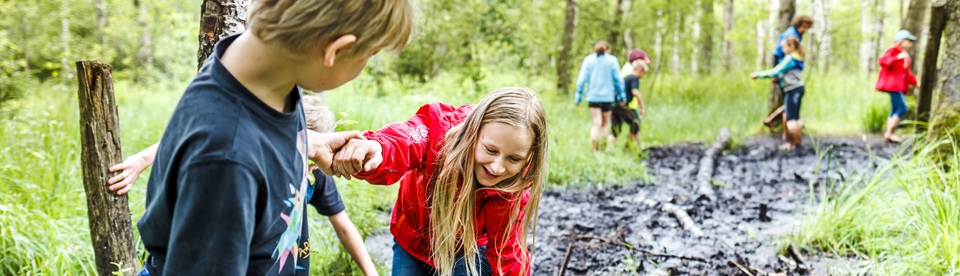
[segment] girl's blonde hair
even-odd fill
[[[322,133],[332,132],[336,125],[334,116],[327,106],[323,105],[323,101],[319,96],[313,95],[305,95],[302,98],[304,115],[306,123],[306,127],[310,130]]]
[[[784,40],[784,42],[795,50],[793,51],[796,52],[801,58],[805,57],[805,51],[800,40],[796,37],[789,37]]]
[[[434,262],[443,276],[451,275],[457,254],[462,252],[469,275],[479,275],[476,257],[478,250],[476,242],[476,204],[477,192],[481,190],[494,190],[513,194],[517,200],[510,201],[513,206],[503,237],[490,237],[491,243],[498,240],[501,244],[489,246],[488,250],[519,242],[522,259],[521,271],[528,271],[531,255],[527,250],[527,231],[532,226],[535,234],[537,211],[542,191],[548,150],[547,124],[542,104],[533,92],[526,88],[502,88],[486,96],[467,116],[464,122],[448,131],[437,161],[441,166],[436,173],[430,199],[430,224],[433,235],[431,241]],[[533,140],[524,168],[515,176],[491,187],[483,187],[478,183],[474,172],[476,147],[478,143],[480,129],[488,123],[503,123],[531,133]],[[512,232],[520,212],[525,214],[521,223],[519,240],[506,240]],[[530,190],[530,199],[521,211],[521,197],[524,190]]]

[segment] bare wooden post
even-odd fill
[[[946,24],[948,15],[945,1],[941,1],[933,4],[931,11],[930,25],[924,52],[924,61],[922,65],[921,84],[918,95],[917,120],[927,122],[929,119],[933,94],[937,84],[937,63],[939,56],[939,52],[942,32]],[[925,131],[927,127],[917,123],[916,131]]]
[[[120,270],[125,275],[135,275],[138,266],[132,234],[131,215],[128,206],[127,196],[119,196],[108,190],[107,179],[114,174],[107,170],[112,165],[122,161],[121,157],[118,121],[110,66],[96,61],[81,61],[76,63],[79,88],[80,127],[82,147],[81,158],[89,221],[90,232],[96,260],[96,265],[100,275],[106,276]]]

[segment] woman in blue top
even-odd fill
[[[590,133],[593,151],[600,151],[600,143],[606,132],[605,130],[609,124],[612,109],[614,104],[624,104],[625,95],[624,84],[619,75],[619,60],[614,56],[607,53],[611,46],[605,41],[599,41],[594,47],[594,53],[584,57],[577,81],[577,88],[575,96],[575,102],[578,106],[584,98],[588,103],[592,119],[592,125]]]

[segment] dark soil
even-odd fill
[[[706,144],[683,144],[647,149],[645,163],[654,181],[594,189],[553,190],[545,192],[540,206],[533,275],[557,275],[568,248],[572,249],[565,275],[630,275],[634,274],[707,275],[745,275],[733,262],[756,274],[758,270],[768,273],[800,274],[799,269],[777,259],[783,235],[797,231],[807,209],[811,207],[810,192],[835,185],[840,185],[856,174],[871,173],[900,148],[875,139],[865,142],[858,138],[826,138],[819,140],[816,147],[804,140],[806,147],[790,152],[779,150],[780,140],[772,137],[757,137],[718,157],[714,175],[716,197],[712,202],[699,197],[693,184]],[[672,203],[685,209],[704,234],[697,237],[683,230],[675,217],[656,208],[638,202],[643,199]],[[826,274],[823,258],[816,257],[808,261],[810,268],[804,273],[818,275]],[[766,218],[760,216],[761,204],[767,206]]]

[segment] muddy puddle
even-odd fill
[[[860,138],[826,138],[818,140],[815,147],[805,139],[804,147],[793,152],[779,151],[780,140],[773,137],[754,137],[717,155],[712,181],[714,194],[711,200],[701,196],[694,184],[707,143],[686,143],[647,149],[644,163],[651,177],[650,181],[607,185],[602,188],[549,190],[542,197],[534,257],[533,275],[557,275],[566,258],[565,275],[746,275],[745,270],[757,275],[781,273],[785,275],[824,275],[859,270],[856,260],[838,260],[828,256],[803,256],[807,266],[802,270],[788,254],[778,258],[777,251],[784,235],[798,230],[804,215],[811,205],[809,193],[844,183],[858,174],[873,172],[902,147],[875,138],[865,141]],[[392,235],[386,233],[367,238],[367,247],[375,261],[389,269],[392,256]],[[686,212],[699,232],[685,231],[675,216],[663,210],[666,204]]]
[[[755,275],[769,273],[800,274],[801,270],[788,255],[778,259],[781,236],[799,229],[802,217],[811,205],[809,193],[844,181],[858,174],[872,172],[899,149],[880,140],[865,142],[859,139],[834,138],[818,140],[816,148],[804,140],[806,147],[793,152],[778,150],[779,142],[776,138],[758,137],[744,142],[739,146],[718,156],[713,181],[715,194],[712,202],[704,199],[693,184],[706,144],[684,144],[648,149],[645,162],[653,179],[649,182],[610,186],[602,189],[551,190],[545,193],[541,202],[533,275],[557,275],[569,250],[569,256],[564,275],[745,275],[744,269]],[[844,260],[805,255],[799,252],[807,265],[802,273],[813,275],[831,274]],[[685,211],[703,234],[699,235],[684,230],[676,217],[661,209],[666,202]]]

